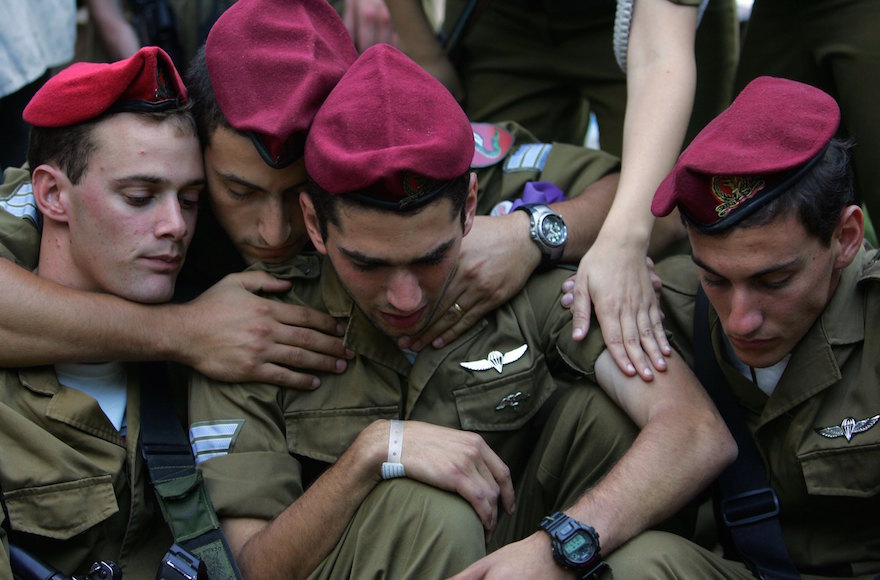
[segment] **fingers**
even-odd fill
[[[264,292],[271,293],[277,293],[285,291],[289,289],[291,284],[289,281],[276,278],[264,271],[249,271],[228,275],[218,284],[237,284],[252,293]]]
[[[588,277],[583,267],[579,267],[572,290],[573,297],[571,302],[572,318],[572,338],[576,341],[581,341],[586,337],[590,327],[591,313],[591,301],[588,289]]]
[[[422,344],[427,344],[428,339],[434,348],[442,348],[443,346],[452,342],[465,331],[473,326],[493,309],[496,307],[491,304],[486,302],[478,302],[476,306],[471,308],[466,308],[456,302],[450,310],[456,314],[449,317],[452,318],[457,317],[457,321],[440,335],[432,340],[426,336],[418,341]],[[454,307],[458,305],[458,310]]]
[[[510,513],[515,507],[515,496],[509,469],[480,436],[474,433],[436,426],[414,421],[407,421],[401,460],[406,466],[407,476],[434,486],[457,493],[472,506],[488,533],[496,527],[499,502],[503,508]]]
[[[436,348],[440,348],[447,342],[452,340],[480,318],[474,319],[473,314],[468,312],[466,308],[456,300],[444,307],[439,308],[430,325],[419,335],[415,337],[402,337],[399,341],[399,346],[418,352],[428,344],[432,344]]]

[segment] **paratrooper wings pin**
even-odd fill
[[[498,373],[502,373],[503,366],[519,360],[528,348],[527,344],[524,344],[519,347],[506,353],[502,353],[496,350],[490,352],[487,356],[487,358],[474,361],[460,362],[460,366],[473,371],[482,371],[494,368]]]
[[[852,417],[848,417],[841,421],[840,426],[833,426],[818,428],[814,430],[820,435],[827,438],[835,438],[843,436],[849,442],[855,434],[864,432],[875,426],[880,420],[880,414],[857,421]]]

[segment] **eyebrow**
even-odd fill
[[[396,265],[391,261],[366,255],[358,251],[339,247],[339,252],[351,260],[370,267],[384,267]],[[455,239],[451,239],[434,248],[429,252],[419,257],[413,259],[402,265],[416,265],[435,262],[443,258],[455,242]]]
[[[801,259],[800,257],[796,257],[787,262],[772,265],[756,272],[751,273],[748,277],[757,278],[786,269],[798,263]],[[727,277],[717,272],[707,264],[701,260],[696,255],[692,255],[692,260],[697,266],[713,275],[717,276],[721,278],[725,278]]]
[[[118,187],[147,183],[157,185],[162,185],[170,183],[169,179],[153,175],[140,174],[128,176],[116,179],[112,182]],[[192,180],[185,183],[183,188],[193,187],[195,186],[204,187],[206,183],[205,177]]]
[[[212,169],[222,180],[234,183],[243,187],[265,193],[266,189],[256,184],[242,178],[234,174],[222,172]],[[308,179],[304,179],[288,187],[286,187],[284,191],[290,191],[307,184]]]

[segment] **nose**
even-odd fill
[[[188,232],[188,225],[183,213],[180,203],[176,195],[165,197],[161,205],[161,210],[156,223],[156,236],[160,238],[170,238],[176,241],[184,239]]]
[[[259,233],[263,241],[270,247],[280,246],[288,242],[291,232],[290,212],[294,210],[286,195],[268,195],[261,209],[261,214],[259,220]]]
[[[413,313],[422,306],[423,294],[418,279],[412,272],[405,270],[397,270],[390,277],[387,283],[386,298],[389,304],[400,313],[407,314]]]
[[[729,317],[728,316],[727,333],[738,337],[749,337],[754,335],[760,328],[763,323],[763,314],[758,301],[748,289],[734,289],[732,293]]]

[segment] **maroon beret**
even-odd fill
[[[702,231],[710,233],[728,228],[791,188],[824,154],[839,125],[840,111],[834,99],[817,88],[791,80],[769,77],[759,77],[747,85],[728,108],[708,124],[682,153],[672,171],[660,185],[654,197],[651,209],[655,216],[667,216],[676,206]]]
[[[357,56],[357,51],[340,17],[326,0],[239,0],[226,11],[213,26],[207,38],[205,50],[207,68],[218,105],[232,127],[251,136],[258,150],[269,165],[279,169],[302,157],[305,136],[320,105]]]
[[[48,80],[36,93],[23,111],[23,120],[36,127],[64,127],[89,121],[109,112],[158,111],[178,107],[187,102],[187,91],[169,56],[159,47],[144,47],[127,59],[112,63],[96,63],[78,62],[66,68]]]
[[[345,74],[317,114],[307,140],[305,158],[307,172],[319,187],[332,194],[356,194],[364,201],[393,209],[404,210],[426,204],[453,179],[466,175],[474,154],[474,136],[469,120],[454,98],[443,85],[400,51],[388,45],[375,45],[363,53]]]

